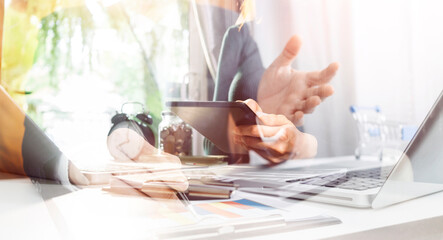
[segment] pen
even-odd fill
[[[195,210],[189,200],[185,193],[181,192],[177,192],[179,196],[179,199],[183,200],[182,201],[196,219],[199,219],[199,215],[195,212]]]
[[[177,196],[185,206],[197,220],[200,220],[199,216],[196,212],[185,193],[180,191],[176,191],[176,194]],[[168,186],[169,190],[173,190],[172,187],[171,189],[169,184],[169,186],[163,182],[150,182],[145,184],[147,185],[159,187],[163,187]],[[154,189],[150,189],[151,191],[155,191]],[[171,184],[172,182],[169,183]],[[146,191],[148,190],[143,190]]]

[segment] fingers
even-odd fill
[[[321,102],[321,101],[320,97],[316,96],[311,96],[313,97],[309,97],[305,102],[305,105],[303,109],[303,112],[306,113],[312,113],[314,111],[315,107],[319,105]]]
[[[158,181],[160,182],[148,182],[143,184],[143,191],[146,193],[160,193],[162,194],[167,193],[167,194],[171,193],[182,192],[186,191],[189,185],[187,181],[185,182],[175,182],[177,181],[172,182],[168,182],[162,181],[164,182]]]
[[[309,97],[305,100],[300,101],[300,100],[295,102],[292,106],[291,112],[295,114],[295,113],[300,111],[306,114],[307,113],[311,113],[317,105],[318,106],[321,102],[321,100],[319,96],[312,96],[310,97]],[[299,112],[298,114],[299,116],[297,117],[302,117]]]
[[[276,136],[283,128],[276,126],[253,125],[248,125],[250,126],[239,126],[235,132],[236,135],[240,137],[242,136],[246,136],[262,138],[268,138]]]
[[[280,141],[278,140],[274,142],[266,142],[262,141],[262,139],[254,137],[242,137],[243,144],[249,149],[260,150],[269,150],[273,152],[273,155],[283,155],[290,151],[291,148],[292,150],[292,146],[285,141]]]
[[[259,112],[263,112],[261,108],[255,100],[251,99],[246,99],[248,100],[243,101],[251,110],[256,113]],[[242,101],[238,101],[241,102],[242,102]]]
[[[168,187],[180,192],[183,192],[187,190],[189,186],[189,183],[185,175],[179,170],[178,170],[173,173],[167,176],[163,176],[162,178],[162,182],[166,184]]]
[[[182,192],[186,190],[189,185],[188,181],[186,177],[181,170],[170,170],[172,171],[161,172],[163,171],[157,172],[152,172],[145,176],[144,181],[143,187],[148,189],[160,191],[167,191],[164,189],[171,189]]]
[[[251,99],[248,99],[242,102],[246,103],[250,109],[255,112],[261,124],[271,126],[280,126],[286,124],[291,121],[289,121],[284,115],[279,115],[269,114],[263,113],[261,108],[255,100]],[[238,101],[241,102],[243,101]]]
[[[283,115],[268,114],[260,112],[258,112],[257,115],[261,124],[263,125],[270,126],[281,126],[289,123],[290,121]]]
[[[138,162],[143,164],[143,166],[149,168],[152,172],[149,176],[149,182],[162,182],[166,188],[167,187],[174,189],[178,191],[185,191],[188,187],[188,182],[186,177],[180,169],[181,165],[180,159],[176,156],[166,153],[160,154],[142,154],[135,160]]]
[[[290,158],[284,158],[281,156],[275,156],[270,153],[270,151],[266,150],[257,149],[253,149],[253,151],[260,155],[262,157],[269,161],[270,165],[276,165],[286,161],[286,160]]]
[[[332,63],[328,66],[328,67],[321,71],[313,72],[308,73],[308,83],[307,81],[308,86],[314,86],[329,83],[330,81],[335,75],[340,65],[336,62]]]
[[[298,36],[294,35],[289,39],[283,51],[276,59],[273,64],[280,66],[287,66],[291,65],[291,64],[297,55],[300,49],[302,43]]]
[[[174,198],[175,195],[176,197],[176,191],[170,188],[165,184],[161,182],[157,182],[153,183],[149,183],[143,184],[142,192],[143,192],[147,195],[153,198],[164,199],[170,199]]]
[[[255,112],[259,120],[262,125],[273,126],[281,126],[291,122],[285,115],[279,115],[263,113],[261,108],[258,104],[257,102],[252,99],[248,99],[242,102],[246,103],[250,109]],[[296,119],[304,117],[299,115],[298,115]],[[305,102],[301,104],[304,106]],[[238,101],[241,102],[243,101]]]
[[[295,126],[302,126],[304,122],[303,120],[304,114],[302,111],[297,111],[293,114],[292,121]]]
[[[171,154],[162,152],[163,153],[149,154],[140,154],[134,161],[139,163],[143,163],[144,166],[154,170],[165,169],[180,169],[181,167],[181,163],[179,158],[178,157]]]
[[[303,97],[308,98],[314,96],[319,96],[321,100],[323,100],[328,97],[332,95],[334,92],[334,90],[332,86],[330,85],[320,85],[322,86],[308,88],[305,92],[305,96]]]
[[[254,126],[253,127],[254,130],[247,132],[247,135],[236,136],[235,141],[240,144],[249,149],[256,149],[267,150],[271,151],[275,154],[282,155],[286,154],[287,152],[291,152],[294,147],[296,140],[297,133],[299,133],[298,129],[293,125],[291,123],[291,127],[287,126],[283,127]],[[265,135],[261,132],[255,136],[250,136],[257,133],[257,131],[261,131],[265,128],[264,132],[269,135]]]
[[[86,176],[82,174],[78,168],[70,161],[68,163],[68,176],[71,183],[77,185],[82,185],[84,186],[89,185],[89,181]]]
[[[247,136],[262,137],[272,137],[276,135],[280,130],[292,125],[291,121],[289,120],[283,115],[266,114],[264,113],[258,112],[257,115],[260,121],[260,125],[247,125],[237,126],[235,130],[234,129],[234,134],[239,135]]]

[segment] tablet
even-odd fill
[[[218,101],[212,102],[204,102],[200,101],[196,102],[190,101],[172,101],[166,102],[166,106],[170,108],[172,112],[181,118],[185,122],[212,142],[221,150],[227,153],[244,153],[244,148],[242,151],[237,147],[233,147],[231,139],[232,133],[229,129],[232,131],[231,125],[253,125],[257,124],[256,115],[244,102],[224,102]]]

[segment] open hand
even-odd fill
[[[332,95],[334,91],[332,86],[329,83],[336,73],[339,67],[338,63],[332,63],[326,68],[321,71],[306,72],[293,69],[291,64],[297,55],[301,45],[300,39],[295,34],[287,43],[284,50],[266,70],[259,85],[258,92],[258,102],[265,112],[275,114],[283,114],[298,127],[303,124],[303,118],[304,114],[313,112],[316,106],[320,104],[322,100]]]

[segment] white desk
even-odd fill
[[[40,239],[60,239],[60,236],[56,227],[48,211],[45,203],[40,195],[34,186],[28,178],[8,174],[0,172],[0,239],[31,239],[35,238]]]
[[[320,209],[326,214],[339,218],[342,222],[342,224],[328,226],[292,232],[275,234],[253,239],[287,239],[291,236],[291,239],[443,239],[443,192],[435,194],[398,204],[382,209],[359,209],[305,201],[287,200],[295,203]]]
[[[58,203],[54,204],[54,200],[44,201],[28,178],[19,178],[6,174],[0,174],[0,239],[58,239],[62,238],[81,239],[97,238],[102,239],[108,238],[115,239],[135,239],[146,238],[150,233],[148,226],[155,224],[149,216],[155,206],[145,197],[135,196],[116,196],[108,194],[99,188],[88,188],[56,198]],[[339,218],[344,223],[336,225],[256,237],[254,239],[370,239],[443,239],[443,192],[431,195],[378,210],[368,209],[358,209],[311,202],[291,200],[284,200],[292,203],[317,208],[326,214]]]

